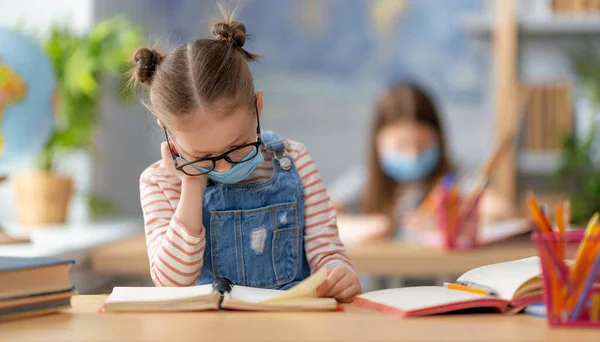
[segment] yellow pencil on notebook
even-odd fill
[[[448,288],[449,289],[462,291],[467,292],[480,294],[487,295],[492,295],[493,293],[494,292],[481,288],[469,286],[453,283],[444,283],[444,287]]]

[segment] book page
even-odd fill
[[[255,288],[240,286],[234,286],[231,292],[225,297],[231,299],[253,303],[269,303],[301,298],[316,298],[316,288],[324,282],[327,276],[327,272],[325,268],[321,268],[321,269],[293,287],[287,290],[278,290]]]
[[[360,295],[359,298],[367,299],[372,302],[381,304],[398,309],[405,312],[409,312],[431,308],[440,307],[474,300],[489,299],[493,299],[494,297],[463,291],[453,290],[444,287],[434,286],[418,286],[411,287],[388,289],[371,292]]]
[[[165,302],[176,301],[184,299],[211,295],[213,292],[212,285],[200,285],[202,286],[184,287],[115,287],[110,295],[106,300],[105,303],[109,304],[114,303],[136,303],[145,302],[149,303],[156,302]]]
[[[483,266],[467,272],[458,278],[457,282],[464,282],[478,284],[491,288],[497,293],[500,298],[511,301],[519,288],[530,280],[541,275],[541,267],[539,257],[533,257],[507,262]]]
[[[243,286],[234,286],[231,292],[225,294],[225,299],[230,299],[252,303],[259,303],[267,301],[282,295],[286,291],[280,290],[268,289],[247,287]]]
[[[325,266],[318,271],[307,278],[303,281],[286,291],[279,296],[270,300],[270,301],[281,300],[286,300],[294,298],[312,298],[317,297],[316,291],[319,286],[326,280],[327,276],[327,271]]]

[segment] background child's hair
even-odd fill
[[[438,114],[436,109],[426,92],[416,85],[408,83],[397,83],[388,90],[377,103],[374,114],[374,121],[370,141],[367,183],[362,197],[362,208],[365,213],[382,213],[393,219],[397,195],[402,192],[404,185],[398,183],[384,173],[381,167],[377,145],[377,136],[384,127],[398,122],[409,121],[420,123],[433,128],[439,136],[441,153],[441,159],[436,169],[424,182],[429,191],[440,177],[449,172],[451,167],[447,155],[443,130],[441,126]]]
[[[199,39],[180,46],[163,56],[154,49],[142,48],[136,51],[134,58],[136,64],[132,73],[136,82],[149,87],[150,101],[145,104],[152,113],[164,122],[170,122],[169,117],[183,117],[200,108],[208,108],[224,113],[245,103],[252,109],[255,95],[253,81],[248,62],[257,60],[257,56],[242,49],[248,37],[244,24],[234,19],[231,14],[221,7],[223,19],[212,26],[213,39]]]

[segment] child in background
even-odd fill
[[[213,39],[201,39],[179,46],[165,56],[144,47],[135,53],[135,80],[149,88],[149,102],[147,106],[164,132],[166,141],[161,144],[162,160],[148,167],[140,176],[140,191],[152,280],[158,286],[189,286],[212,283],[215,279],[224,277],[239,285],[267,288],[286,289],[301,281],[323,266],[328,270],[328,278],[318,289],[319,296],[333,297],[342,302],[351,302],[361,291],[360,284],[338,235],[335,211],[311,156],[303,144],[281,138],[274,132],[260,130],[259,118],[263,107],[263,91],[255,91],[248,63],[258,57],[242,48],[247,38],[245,26],[225,13],[225,20],[212,27]]]
[[[373,130],[371,134],[367,169],[357,169],[341,178],[333,187],[333,197],[335,205],[339,212],[359,214],[354,216],[340,216],[340,234],[344,240],[370,240],[405,234],[407,229],[420,229],[419,218],[414,212],[426,196],[444,176],[453,170],[448,159],[444,133],[437,110],[426,92],[418,86],[410,83],[398,83],[389,89],[379,101],[375,109]],[[487,192],[482,199],[482,213],[487,219],[506,216],[513,212],[512,206]]]

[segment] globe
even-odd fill
[[[38,43],[24,34],[0,28],[0,176],[6,175],[20,162],[37,154],[43,147],[53,130],[54,118],[56,81],[53,66]]]

